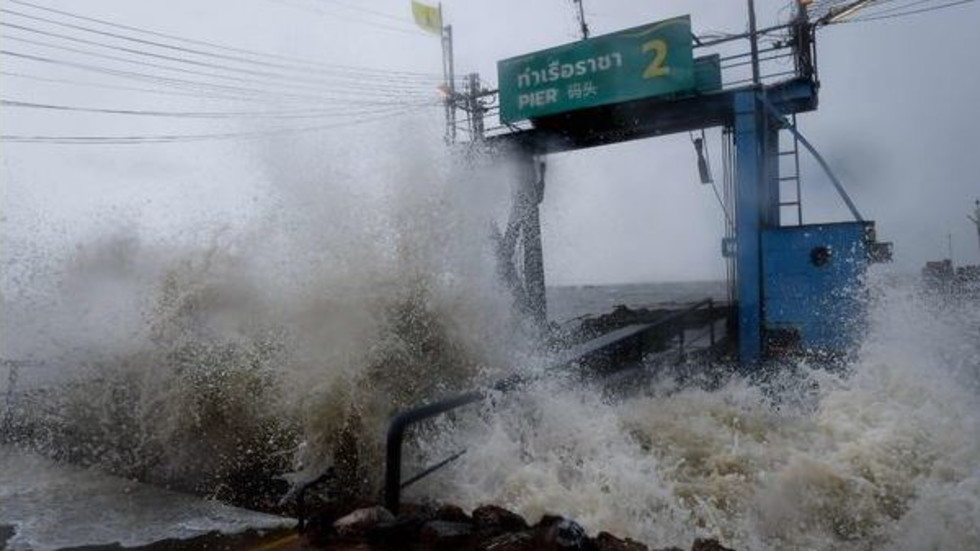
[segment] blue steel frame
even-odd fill
[[[863,275],[874,258],[869,249],[874,243],[874,223],[866,221],[852,221],[765,229],[762,234],[764,297],[763,326],[769,337],[775,336],[772,332],[786,331],[797,339],[802,352],[830,357],[845,354],[859,341],[866,319]],[[821,251],[826,253],[821,257],[817,256]]]
[[[738,303],[738,350],[740,362],[745,366],[759,362],[762,350],[762,332],[763,290],[761,237],[765,227],[779,227],[779,150],[778,127],[771,124],[771,119],[761,103],[756,88],[735,92],[733,99],[735,152],[737,169],[735,190],[736,252]]]
[[[863,252],[850,252],[836,262],[846,260],[849,270],[832,270],[834,277],[828,279],[821,271],[806,272],[811,280],[805,285],[813,295],[837,296],[842,304],[796,318],[806,347],[844,348],[850,332],[839,324],[817,317],[858,319],[859,307],[847,292],[857,284],[868,262],[867,228],[873,228],[873,223],[866,222],[840,182],[814,147],[787,119],[764,88],[747,88],[735,92],[732,98],[735,136],[735,191],[736,275],[738,294],[738,352],[740,364],[752,366],[762,359],[767,322],[766,311],[777,304],[784,309],[786,297],[779,295],[787,286],[773,286],[775,266],[764,264],[768,249],[782,243],[781,233],[772,233],[780,227],[779,131],[786,128],[812,154],[831,180],[856,222],[849,225],[834,224],[805,227],[807,234],[817,233],[829,236],[840,251],[858,248]],[[806,94],[806,87],[791,91],[791,95]],[[838,328],[838,334],[830,335],[829,325]],[[814,332],[813,327],[823,327],[822,332]]]
[[[763,230],[780,226],[779,167],[779,130],[786,125],[779,115],[811,111],[817,108],[818,84],[812,80],[797,78],[761,87],[752,86],[671,100],[653,99],[641,100],[575,112],[535,121],[535,127],[487,138],[486,143],[492,147],[511,146],[535,155],[562,152],[714,126],[730,126],[734,128],[736,162],[735,199],[739,361],[750,366],[761,359],[763,344],[763,280],[761,238]]]

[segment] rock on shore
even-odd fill
[[[468,515],[460,508],[452,505],[434,506],[406,505],[401,515],[396,516],[380,506],[359,509],[335,519],[323,514],[312,520],[307,538],[314,547],[333,549],[398,550],[403,549],[441,551],[685,551],[679,548],[652,550],[642,543],[627,538],[623,539],[603,531],[592,537],[574,520],[559,516],[547,515],[531,526],[522,516],[497,506],[485,505],[477,508]],[[692,543],[691,551],[732,551],[715,540],[699,539]]]

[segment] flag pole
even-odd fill
[[[441,38],[443,62],[443,69],[445,86],[447,91],[446,108],[446,124],[447,126],[445,138],[448,144],[454,143],[456,138],[456,109],[455,107],[456,97],[453,54],[452,29],[452,25],[442,25],[443,17],[442,5],[440,1],[438,6],[441,29]]]

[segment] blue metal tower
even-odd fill
[[[553,153],[718,126],[726,128],[733,139],[734,159],[734,241],[722,249],[734,258],[738,352],[740,363],[751,366],[768,357],[797,352],[835,356],[845,353],[855,341],[865,307],[860,284],[868,263],[890,257],[890,245],[876,243],[873,223],[864,220],[821,156],[794,126],[795,114],[817,109],[819,84],[817,76],[814,29],[803,14],[791,23],[755,32],[752,17],[750,33],[711,41],[695,40],[694,51],[706,53],[694,58],[697,87],[690,92],[611,103],[533,118],[523,125],[487,125],[485,143],[531,159]],[[781,176],[780,133],[790,132],[795,156],[801,145],[815,157],[837,189],[855,220],[833,224],[803,225],[798,184],[795,197],[783,198],[782,182],[799,180],[799,174]],[[794,69],[765,72],[756,37],[772,30],[788,30],[790,38],[766,49],[767,60],[790,58]],[[540,255],[523,270],[527,288],[542,296],[528,297],[530,308],[544,314],[544,277]],[[521,207],[522,212],[537,211],[543,192],[543,174],[525,184],[542,192],[518,194],[536,200]],[[724,55],[709,52],[738,40],[749,40],[751,51]],[[525,250],[540,251],[540,232],[525,228]],[[799,213],[796,225],[783,225],[782,208],[793,205]],[[752,67],[750,78],[724,79],[737,67]],[[537,216],[524,216],[521,223],[535,222]]]

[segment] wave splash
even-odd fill
[[[473,156],[462,166],[446,158],[441,142],[415,133],[390,139],[385,155],[363,163],[354,145],[343,160],[343,147],[321,168],[291,164],[298,159],[323,158],[310,151],[271,152],[266,167],[271,183],[262,203],[270,206],[241,227],[197,228],[178,238],[157,239],[130,227],[102,235],[72,250],[65,260],[45,258],[54,277],[4,279],[4,311],[15,312],[20,324],[6,328],[5,357],[40,358],[39,369],[24,369],[5,410],[4,440],[62,459],[252,507],[274,508],[287,483],[307,480],[333,466],[341,480],[336,491],[352,496],[373,495],[378,486],[382,442],[387,417],[398,409],[478,383],[532,353],[532,341],[515,321],[506,292],[497,282],[489,228],[499,206],[507,207],[507,168]]]
[[[687,545],[697,536],[721,537],[724,544],[741,549],[875,549],[980,548],[980,415],[980,310],[975,303],[939,306],[919,290],[875,274],[870,285],[876,294],[870,333],[855,362],[846,373],[830,373],[802,364],[760,385],[736,376],[714,391],[662,380],[630,398],[612,398],[560,382],[546,383],[524,396],[503,397],[492,412],[475,417],[460,435],[431,439],[432,455],[463,447],[469,450],[451,471],[413,491],[474,506],[487,502],[503,504],[532,517],[556,511],[577,519],[592,531],[606,530],[657,546]]]
[[[251,486],[291,470],[297,483],[334,466],[350,494],[371,495],[377,490],[384,421],[392,411],[492,379],[515,366],[534,366],[535,342],[512,316],[509,299],[496,280],[488,228],[505,203],[508,177],[486,165],[476,172],[436,161],[441,146],[432,143],[423,156],[413,149],[371,166],[345,165],[345,170],[295,170],[292,161],[317,155],[281,151],[269,156],[269,210],[242,230],[211,230],[184,243],[161,242],[128,230],[90,243],[73,254],[46,296],[32,278],[4,279],[3,308],[20,323],[6,327],[5,355],[42,358],[53,368],[21,386],[8,439],[58,457],[256,507],[285,488]],[[549,511],[574,517],[592,531],[606,530],[657,545],[688,545],[695,536],[721,537],[731,547],[753,549],[867,549],[980,548],[980,337],[980,307],[966,303],[937,307],[914,289],[877,280],[871,332],[848,373],[830,374],[802,364],[761,386],[736,377],[712,391],[663,380],[629,397],[610,397],[559,379],[494,400],[479,411],[459,414],[421,433],[414,452],[424,460],[467,449],[461,460],[409,490],[407,499],[430,497],[474,506],[492,501],[533,517]]]

